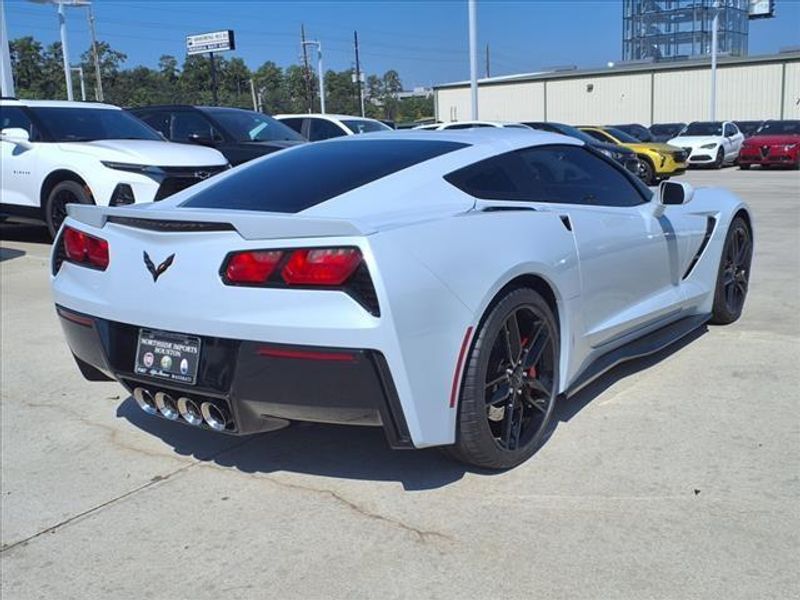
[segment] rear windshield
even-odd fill
[[[181,206],[195,208],[213,208],[288,213],[297,213],[356,188],[401,170],[469,145],[461,143],[432,140],[365,140],[355,141],[342,139],[329,142],[309,144],[275,154],[266,159],[255,162],[219,182],[204,189],[185,201]]]

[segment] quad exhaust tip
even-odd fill
[[[167,419],[173,421],[183,418],[189,425],[200,426],[205,422],[208,427],[215,431],[223,431],[227,429],[231,422],[230,414],[227,409],[208,401],[201,404],[190,398],[183,396],[176,400],[173,396],[166,392],[160,391],[155,394],[143,387],[136,387],[133,391],[133,397],[141,409],[145,412],[152,415],[160,414]]]
[[[196,401],[186,397],[182,397],[178,399],[177,407],[181,417],[188,423],[195,426],[201,425],[203,421],[203,418],[200,407]]]
[[[155,399],[150,391],[141,387],[134,388],[133,395],[134,399],[143,411],[154,416],[158,411]]]
[[[158,410],[163,416],[169,420],[177,420],[180,415],[176,401],[172,396],[165,392],[158,392],[155,396],[155,400]]]
[[[212,429],[216,431],[225,431],[230,420],[229,416],[226,410],[210,402],[204,402],[201,406],[201,413],[207,425]]]

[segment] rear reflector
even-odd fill
[[[234,283],[255,284],[266,282],[275,269],[283,254],[281,251],[247,251],[233,254],[229,257],[225,270],[225,276],[226,282]]]
[[[259,356],[278,358],[323,361],[346,362],[356,362],[356,357],[354,354],[346,352],[328,352],[316,351],[296,350],[280,348],[272,348],[263,346],[256,349]]]
[[[75,323],[81,325],[88,327],[92,327],[94,323],[93,319],[67,310],[57,306],[57,311],[60,316],[65,319]]]
[[[349,279],[361,262],[362,258],[359,250],[355,248],[324,248],[320,249],[306,249],[294,251],[282,270],[282,277],[288,285],[337,286],[342,284]]]
[[[66,255],[67,260],[73,263],[104,270],[108,267],[110,261],[109,256],[109,246],[106,240],[92,236],[81,231],[69,227],[65,227],[63,235],[64,250]]]

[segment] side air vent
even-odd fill
[[[687,279],[692,272],[703,253],[709,242],[715,228],[717,220],[713,217],[707,217],[706,230],[704,237],[696,253],[684,274],[682,279]]]
[[[108,222],[135,228],[155,231],[170,232],[189,232],[212,231],[233,231],[234,227],[230,223],[185,221],[173,220],[147,219],[145,218],[112,216],[108,218]]]
[[[536,212],[535,208],[527,206],[487,206],[482,209],[482,212],[498,212],[521,211],[531,211]]]

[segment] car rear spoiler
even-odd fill
[[[374,228],[368,227],[344,219],[306,217],[302,215],[239,210],[227,211],[212,209],[159,208],[155,211],[144,207],[149,205],[121,207],[106,207],[70,203],[67,207],[68,216],[80,222],[98,228],[104,227],[109,221],[144,229],[175,232],[180,231],[218,230],[233,229],[246,240],[316,237],[363,236],[374,232]]]

